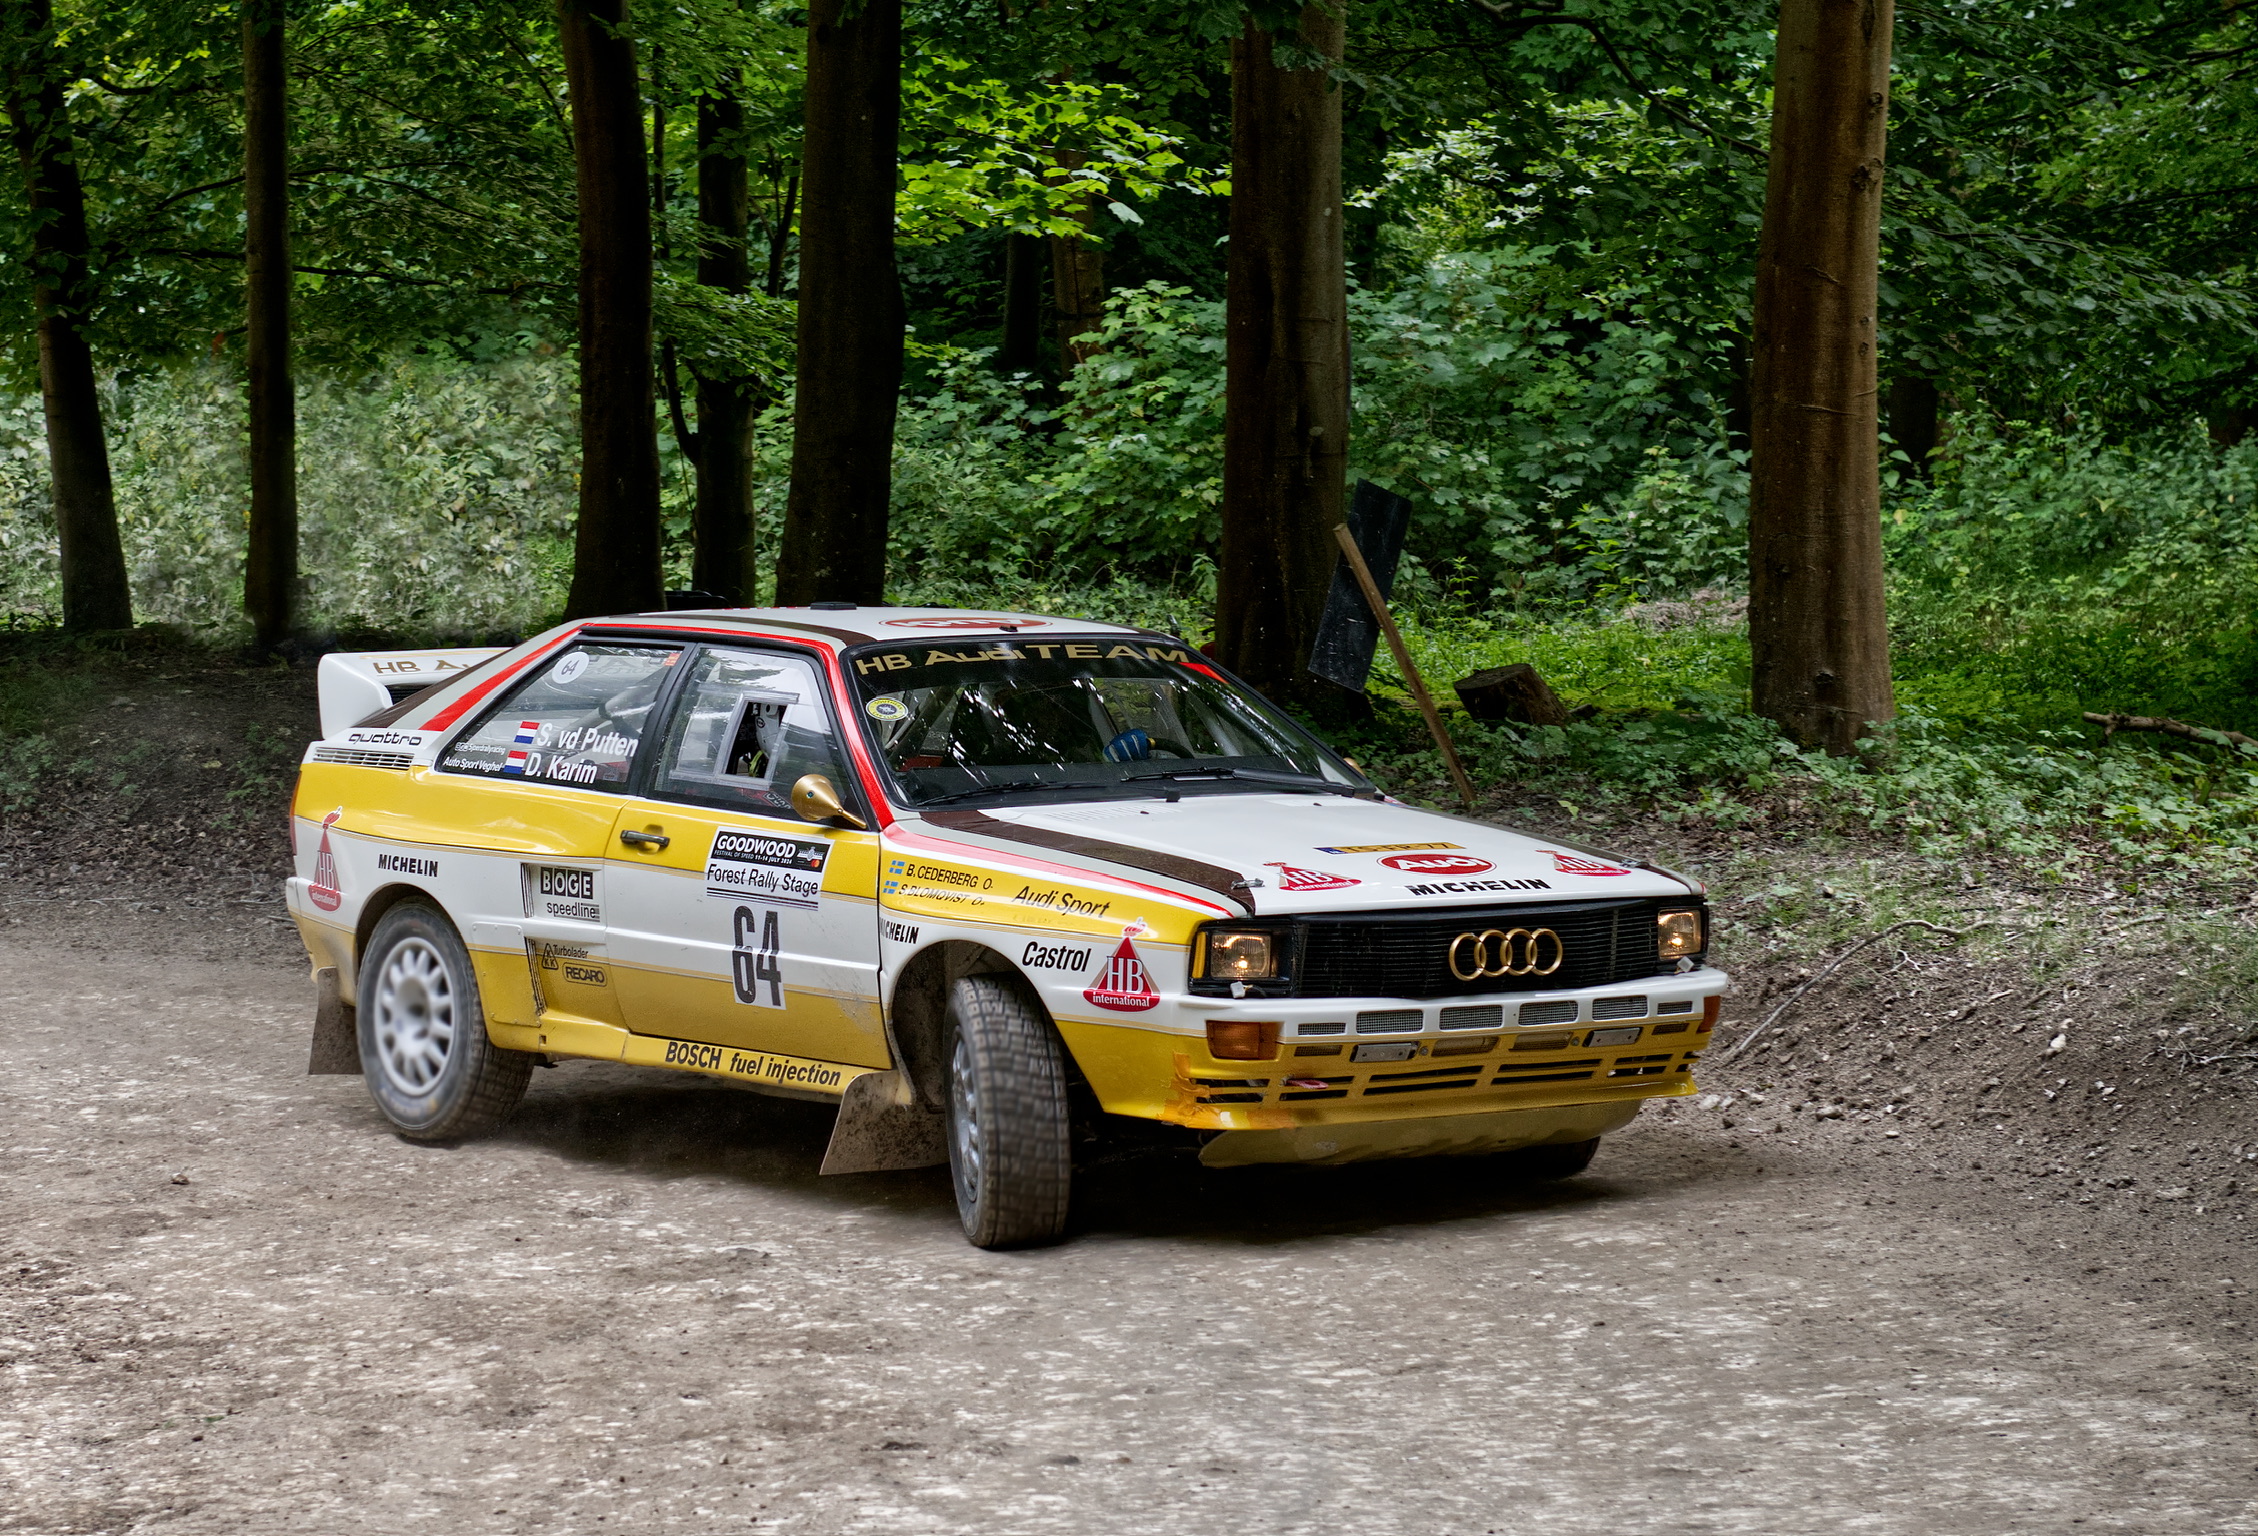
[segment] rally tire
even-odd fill
[[[469,953],[451,922],[435,906],[413,898],[392,906],[379,920],[364,951],[358,977],[356,1023],[364,1080],[378,1108],[401,1136],[418,1141],[451,1141],[485,1134],[504,1122],[523,1096],[535,1059],[531,1054],[501,1049],[489,1041]]]
[[[977,974],[958,981],[952,990],[947,1019],[948,1106],[947,1133],[952,1181],[965,1235],[972,1244],[987,1249],[1034,1246],[1057,1241],[1064,1233],[1070,1196],[1072,1119],[1069,1103],[1069,1077],[1063,1047],[1043,1010],[1008,977]]]
[[[1584,1141],[1571,1144],[1546,1144],[1525,1148],[1507,1155],[1512,1170],[1519,1177],[1535,1180],[1559,1180],[1574,1177],[1586,1171],[1598,1149],[1602,1138],[1594,1137]]]

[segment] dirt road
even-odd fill
[[[383,1131],[357,1079],[302,1076],[310,987],[272,942],[232,957],[163,952],[147,922],[103,952],[21,926],[0,935],[0,1530],[15,1532],[707,1532],[1628,1533],[2258,1532],[2246,1346],[2231,1316],[2178,1301],[2238,1277],[2176,1267],[2141,1294],[2068,1214],[2041,1239],[2015,1229],[1984,1185],[1917,1172],[1914,1143],[1742,1142],[1699,1113],[1635,1125],[1573,1184],[1518,1190],[1473,1163],[1219,1176],[1160,1162],[1117,1165],[1087,1183],[1075,1240],[1051,1251],[998,1256],[963,1245],[939,1173],[817,1179],[824,1111],[646,1073],[578,1065],[543,1073],[506,1135],[452,1150],[413,1147]]]

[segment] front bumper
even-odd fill
[[[1710,1042],[1711,1000],[1728,985],[1723,972],[1707,969],[1575,993],[1436,1000],[1183,1000],[1183,1018],[1204,1023],[1199,1035],[1059,1018],[1059,1030],[1105,1110],[1204,1130],[1244,1131],[1356,1125],[1569,1106],[1611,1106],[1695,1092],[1692,1069]],[[1275,1024],[1278,1054],[1264,1061],[1218,1059],[1207,1050],[1205,1019]]]
[[[1213,1168],[1269,1163],[1332,1164],[1413,1157],[1478,1155],[1544,1145],[1581,1143],[1619,1129],[1638,1114],[1639,1100],[1455,1114],[1348,1124],[1221,1132],[1203,1145],[1200,1161]]]

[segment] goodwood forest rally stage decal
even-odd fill
[[[818,907],[823,872],[831,847],[829,842],[747,831],[721,830],[716,833],[705,871],[707,894],[717,899],[752,900],[806,909]]]

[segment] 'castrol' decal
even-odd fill
[[[1117,948],[1093,983],[1084,993],[1085,999],[1095,1006],[1113,1011],[1140,1012],[1155,1008],[1159,1000],[1130,936],[1142,930],[1142,923],[1127,928]]]
[[[1627,869],[1584,857],[1552,850],[1541,850],[1552,858],[1556,872],[1589,876],[1622,876],[1628,873]]]
[[[1279,890],[1286,892],[1301,892],[1339,889],[1356,886],[1363,883],[1358,879],[1271,861],[1264,866],[1280,871]]]
[[[1384,865],[1397,870],[1420,875],[1444,876],[1481,874],[1494,868],[1491,862],[1469,854],[1433,853],[1389,855],[1379,861]]]

